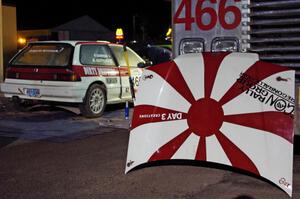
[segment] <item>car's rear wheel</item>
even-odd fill
[[[97,84],[93,84],[88,90],[85,97],[83,102],[80,106],[81,113],[86,117],[92,118],[96,117],[100,117],[103,113],[105,109],[107,100],[106,92],[105,88],[101,85]]]
[[[13,97],[12,100],[13,106],[15,110],[22,112],[27,111],[30,107],[34,105],[33,101],[29,100],[27,100],[21,99],[17,97]]]

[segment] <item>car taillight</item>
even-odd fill
[[[195,53],[199,53],[204,51],[204,40],[200,38],[191,39],[189,38],[190,39],[185,39],[181,40],[179,48],[179,52],[180,56],[182,54]]]
[[[16,72],[12,72],[10,67],[9,67],[6,69],[5,78],[17,78],[18,74]]]
[[[69,72],[71,73],[66,73],[54,74],[53,79],[53,80],[60,81],[81,81],[81,80],[80,76],[79,76],[73,72]]]
[[[66,70],[43,69],[37,69],[39,70],[28,69],[24,70],[24,68],[22,69],[11,68],[7,68],[5,77],[7,78],[16,79],[36,80],[55,81],[81,81],[81,77],[73,71],[68,69]]]
[[[179,49],[179,53],[180,55],[184,54],[193,53],[200,53],[204,51],[204,40],[200,38],[197,38],[193,39],[184,39],[180,41]]]
[[[212,48],[211,46],[212,52],[237,52],[238,50],[238,40],[235,38],[215,38],[212,43]]]

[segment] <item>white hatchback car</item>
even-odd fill
[[[132,99],[131,91],[137,88],[139,79],[143,69],[137,66],[144,67],[146,62],[131,49],[122,45],[107,42],[57,41],[46,41],[30,43],[14,56],[7,67],[6,72],[5,81],[1,85],[1,89],[5,97],[12,98],[15,102],[31,101],[33,100],[41,103],[50,102],[56,102],[71,103],[79,106],[82,114],[87,117],[97,117],[101,116],[107,104],[124,102]],[[130,84],[131,79],[134,84],[134,88]]]

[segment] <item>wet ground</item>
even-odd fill
[[[0,136],[11,137],[17,137],[23,140],[43,140],[47,139],[56,140],[61,140],[79,137],[82,136],[90,136],[90,132],[95,129],[99,129],[102,127],[109,127],[127,129],[129,128],[130,118],[126,120],[124,110],[126,104],[112,105],[108,105],[104,115],[100,118],[89,119],[85,118],[79,114],[79,110],[72,108],[67,110],[63,108],[51,106],[36,106],[29,108],[22,108],[22,110],[16,108],[10,100],[0,97]],[[130,109],[130,117],[132,116],[132,106]]]

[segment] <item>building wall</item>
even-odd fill
[[[6,66],[8,62],[17,51],[17,24],[16,11],[16,7],[14,6],[9,6],[3,5],[2,8],[2,31],[3,51],[3,65],[0,66],[0,71],[1,69],[0,76],[0,81],[4,80],[3,79],[3,75],[5,70],[5,66]]]

